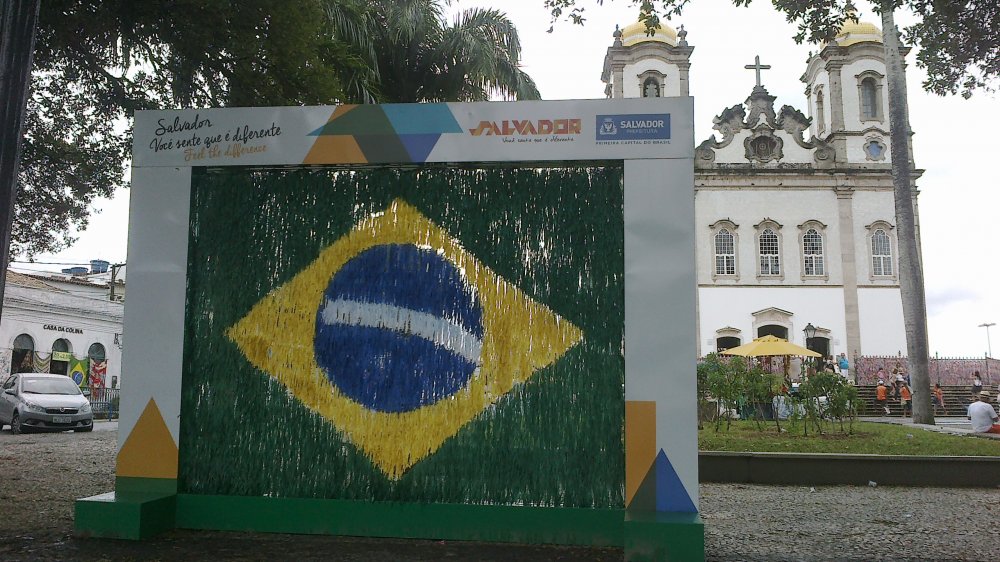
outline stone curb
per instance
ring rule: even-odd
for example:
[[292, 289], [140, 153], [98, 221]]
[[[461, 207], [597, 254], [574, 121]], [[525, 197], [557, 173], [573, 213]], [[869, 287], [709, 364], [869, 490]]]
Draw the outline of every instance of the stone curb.
[[699, 456], [699, 478], [701, 482], [787, 485], [874, 485], [892, 486], [961, 487], [994, 488], [1000, 487], [1000, 457], [949, 457], [933, 456], [809, 454], [700, 451]]

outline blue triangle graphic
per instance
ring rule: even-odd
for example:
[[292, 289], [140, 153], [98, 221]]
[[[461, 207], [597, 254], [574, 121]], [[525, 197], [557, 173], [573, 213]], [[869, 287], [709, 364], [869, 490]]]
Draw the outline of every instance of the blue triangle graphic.
[[399, 139], [402, 143], [410, 157], [412, 162], [420, 163], [425, 162], [428, 156], [435, 146], [441, 134], [437, 133], [433, 134], [403, 134], [399, 135]]
[[656, 511], [661, 512], [682, 512], [697, 513], [697, 510], [664, 451], [661, 448], [655, 460], [656, 478]]

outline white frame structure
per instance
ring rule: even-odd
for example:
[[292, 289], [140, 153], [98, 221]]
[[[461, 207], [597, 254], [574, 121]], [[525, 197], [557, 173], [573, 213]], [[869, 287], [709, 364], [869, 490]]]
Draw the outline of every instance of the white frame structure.
[[[455, 121], [441, 133], [432, 149], [420, 162], [367, 162], [347, 159], [339, 149], [353, 145], [351, 138], [325, 139], [323, 128], [353, 107], [240, 108], [136, 112], [128, 252], [130, 294], [124, 320], [130, 343], [124, 350], [123, 369], [131, 375], [122, 387], [118, 475], [121, 479], [121, 450], [149, 404], [154, 402], [175, 446], [179, 437], [192, 167], [340, 165], [519, 162], [534, 166], [565, 162], [621, 161], [624, 167], [625, 376], [626, 436], [629, 432], [628, 403], [637, 401], [655, 406], [655, 427], [648, 428], [655, 451], [666, 451], [675, 473], [697, 509], [698, 489], [695, 377], [696, 347], [693, 133], [692, 98], [648, 98], [644, 99], [541, 102], [420, 104], [380, 106], [398, 118], [397, 134], [423, 134], [436, 118]], [[626, 442], [626, 475], [636, 473], [630, 462]], [[334, 143], [318, 153], [316, 147], [325, 142]]]

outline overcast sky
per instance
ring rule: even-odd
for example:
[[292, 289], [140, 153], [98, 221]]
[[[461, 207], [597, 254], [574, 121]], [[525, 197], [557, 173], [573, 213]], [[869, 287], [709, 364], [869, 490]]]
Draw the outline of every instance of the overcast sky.
[[[919, 207], [929, 315], [930, 350], [944, 356], [982, 356], [987, 350], [986, 330], [978, 324], [1000, 321], [1000, 266], [996, 255], [1000, 233], [995, 223], [1000, 205], [1000, 183], [990, 144], [977, 137], [996, 134], [1000, 128], [998, 97], [979, 93], [969, 101], [956, 97], [941, 98], [921, 91], [923, 77], [912, 52], [907, 58], [910, 113], [916, 165], [925, 171], [917, 186], [920, 190]], [[695, 0], [682, 16], [668, 23], [674, 27], [684, 23], [693, 52], [689, 86], [695, 99], [695, 132], [698, 143], [712, 134], [712, 118], [727, 107], [744, 101], [754, 85], [754, 72], [742, 68], [758, 55], [773, 68], [762, 73], [763, 85], [776, 97], [776, 108], [786, 103], [808, 114], [801, 75], [809, 52], [817, 47], [793, 43], [794, 28], [765, 1], [759, 0], [749, 8], [734, 8], [729, 0]], [[536, 80], [544, 100], [603, 98], [602, 62], [616, 24], [623, 27], [635, 21], [638, 11], [626, 0], [607, 0], [599, 7], [596, 0], [577, 0], [586, 9], [587, 23], [582, 27], [563, 22], [549, 35], [549, 18], [540, 0], [510, 0], [506, 1], [462, 0], [453, 3], [452, 11], [478, 7], [500, 7], [514, 21], [521, 36], [523, 67]], [[84, 262], [97, 258], [124, 263], [126, 256], [128, 192], [119, 193], [113, 200], [98, 201], [99, 212], [74, 246], [60, 254], [36, 256], [37, 261]], [[861, 20], [881, 24], [868, 6], [859, 2]], [[997, 346], [992, 355], [1000, 354], [1000, 324], [990, 332]], [[904, 15], [896, 19], [901, 26], [910, 21]]]

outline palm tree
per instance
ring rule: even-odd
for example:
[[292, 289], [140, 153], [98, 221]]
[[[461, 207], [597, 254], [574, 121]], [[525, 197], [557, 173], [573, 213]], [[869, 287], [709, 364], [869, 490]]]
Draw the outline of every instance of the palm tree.
[[369, 40], [374, 55], [371, 78], [377, 82], [368, 88], [379, 102], [462, 101], [485, 101], [496, 95], [506, 99], [540, 99], [539, 93], [533, 81], [518, 65], [521, 48], [516, 28], [503, 12], [492, 9], [469, 9], [460, 13], [452, 24], [446, 23], [440, 0], [371, 0], [372, 25]]
[[910, 130], [907, 115], [907, 103], [904, 72], [901, 58], [898, 33], [894, 20], [894, 6], [891, 0], [881, 0], [879, 6], [882, 18], [883, 45], [885, 49], [889, 107], [891, 161], [899, 248], [899, 278], [907, 345], [907, 354], [913, 389], [912, 417], [915, 422], [934, 425], [934, 416], [930, 402], [929, 353], [923, 274], [916, 231], [909, 151]]

